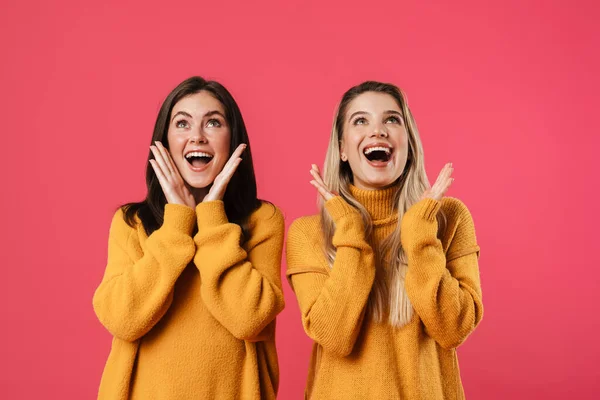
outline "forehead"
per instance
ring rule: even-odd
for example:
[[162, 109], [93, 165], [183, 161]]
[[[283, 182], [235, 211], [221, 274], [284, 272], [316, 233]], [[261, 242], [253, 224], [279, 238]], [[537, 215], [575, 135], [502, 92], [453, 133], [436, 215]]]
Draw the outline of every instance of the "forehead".
[[180, 111], [185, 111], [195, 117], [201, 117], [208, 112], [213, 111], [218, 111], [225, 115], [224, 108], [220, 101], [216, 99], [213, 95], [206, 91], [201, 91], [197, 93], [189, 95], [179, 100], [173, 107], [172, 114], [174, 114]]
[[349, 103], [347, 111], [347, 116], [359, 111], [375, 114], [379, 114], [389, 110], [392, 110], [400, 112], [402, 111], [395, 99], [389, 94], [377, 92], [366, 92], [361, 94]]

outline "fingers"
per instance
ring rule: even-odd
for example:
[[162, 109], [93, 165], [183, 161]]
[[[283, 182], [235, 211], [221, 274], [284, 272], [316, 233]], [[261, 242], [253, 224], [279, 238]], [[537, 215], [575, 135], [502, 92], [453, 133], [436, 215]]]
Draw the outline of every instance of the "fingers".
[[166, 162], [167, 166], [169, 169], [170, 173], [174, 176], [179, 176], [179, 172], [172, 159], [168, 151], [160, 141], [156, 141], [155, 143], [156, 147], [160, 152]]
[[225, 175], [226, 181], [226, 183], [228, 183], [234, 174], [240, 164], [242, 160], [241, 158], [238, 158], [234, 160], [233, 159]]
[[247, 145], [245, 144], [240, 144], [236, 149], [215, 180], [209, 192], [203, 201], [217, 200], [222, 198], [225, 192], [226, 188], [235, 172], [242, 161], [241, 156]]
[[240, 144], [236, 149], [224, 167], [220, 175], [222, 174], [225, 181], [225, 184], [228, 183], [231, 178], [235, 172], [242, 160], [241, 156], [243, 152], [247, 146], [246, 144]]
[[447, 163], [440, 172], [436, 181], [432, 187], [428, 189], [423, 193], [422, 198], [426, 198], [426, 197], [441, 201], [443, 197], [447, 191], [454, 180], [455, 179], [451, 177], [454, 170], [452, 163]]
[[158, 179], [162, 189], [163, 189], [163, 193], [166, 193], [169, 186], [168, 182], [161, 168], [156, 161], [157, 160], [151, 160], [149, 161]]
[[445, 186], [450, 175], [451, 175], [452, 171], [451, 163], [448, 163], [443, 167], [438, 176], [432, 188], [438, 189]]
[[324, 182], [322, 180], [318, 171], [314, 167], [309, 171], [315, 181], [324, 186], [325, 186]]
[[447, 163], [444, 167], [441, 172], [433, 188], [432, 187], [432, 192], [439, 201], [445, 194], [454, 180], [451, 176], [454, 170], [451, 163]]
[[242, 154], [247, 147], [247, 146], [248, 145], [243, 143], [239, 145], [233, 153], [231, 158], [240, 158]]
[[446, 169], [445, 173], [444, 178], [446, 181], [449, 180], [454, 170], [452, 163], [447, 163], [445, 167]]
[[313, 164], [312, 163], [312, 168], [310, 172], [313, 176], [317, 182], [319, 182], [323, 187], [327, 188], [327, 186], [323, 180], [320, 174], [320, 171], [317, 165]]
[[319, 193], [326, 201], [334, 197], [334, 196], [328, 188], [321, 177], [319, 168], [314, 164], [312, 164], [310, 172], [314, 179], [309, 182], [317, 189]]
[[327, 201], [334, 197], [326, 188], [325, 186], [315, 180], [311, 180], [310, 183], [314, 186], [325, 201]]
[[444, 178], [443, 185], [443, 189], [444, 187], [443, 193], [445, 193], [451, 184], [451, 183], [455, 180], [451, 177], [454, 170], [452, 163], [448, 163], [447, 165], [446, 163], [446, 172]]
[[164, 159], [163, 155], [160, 150], [157, 146], [150, 146], [150, 148], [155, 158], [155, 160], [154, 160], [158, 165], [159, 166], [165, 180], [166, 181], [170, 181], [170, 179], [172, 175], [171, 171], [167, 165], [167, 161]]
[[231, 156], [215, 180], [223, 181], [226, 185], [227, 184], [235, 172], [242, 160], [241, 155], [248, 145], [244, 144], [240, 144], [236, 149]]
[[239, 166], [239, 161], [236, 160], [241, 160], [241, 156], [244, 150], [246, 149], [247, 145], [245, 144], [240, 144], [232, 154], [231, 156], [223, 168], [223, 172], [229, 169], [233, 164], [237, 162]]

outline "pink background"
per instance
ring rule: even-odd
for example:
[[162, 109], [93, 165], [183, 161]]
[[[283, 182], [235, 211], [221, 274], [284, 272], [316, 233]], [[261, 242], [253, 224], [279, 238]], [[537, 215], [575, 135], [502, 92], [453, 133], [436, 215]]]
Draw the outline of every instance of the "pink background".
[[[600, 258], [598, 243], [598, 157], [599, 29], [600, 7], [596, 1], [397, 1], [279, 2], [272, 1], [206, 2], [61, 2], [4, 0], [0, 8], [1, 92], [4, 152], [0, 158], [2, 177], [2, 270], [0, 280], [0, 399], [94, 399], [111, 340], [93, 313], [91, 299], [105, 268], [108, 226], [114, 210], [119, 204], [144, 196], [144, 165], [154, 120], [162, 100], [177, 83], [195, 73], [221, 81], [238, 100], [250, 132], [261, 196], [282, 207], [288, 225], [299, 216], [315, 212], [315, 192], [308, 182], [310, 164], [323, 162], [335, 105], [347, 88], [368, 78], [393, 82], [405, 89], [422, 134], [430, 180], [447, 161], [454, 162], [456, 182], [449, 194], [462, 199], [472, 210], [482, 251], [480, 262], [486, 314], [482, 324], [460, 349], [460, 365], [468, 399], [591, 399], [600, 391], [598, 294]], [[277, 341], [281, 368], [280, 399], [301, 399], [311, 344], [302, 329], [296, 300], [285, 282], [287, 307], [278, 319]]]

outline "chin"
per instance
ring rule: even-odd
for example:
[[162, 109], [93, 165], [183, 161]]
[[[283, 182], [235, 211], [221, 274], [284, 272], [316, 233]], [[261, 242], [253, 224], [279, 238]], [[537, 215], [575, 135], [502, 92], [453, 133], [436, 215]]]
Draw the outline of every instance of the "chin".
[[366, 180], [367, 184], [372, 187], [377, 189], [386, 188], [394, 184], [397, 180], [392, 177], [378, 177], [374, 179], [370, 179]]
[[209, 179], [184, 179], [188, 186], [194, 189], [204, 189], [208, 187], [212, 184], [214, 179], [213, 180]]

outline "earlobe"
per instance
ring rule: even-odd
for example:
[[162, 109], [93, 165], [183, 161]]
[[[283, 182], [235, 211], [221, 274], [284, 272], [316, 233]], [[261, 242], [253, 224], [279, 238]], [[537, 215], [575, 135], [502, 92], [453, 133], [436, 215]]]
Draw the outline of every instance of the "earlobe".
[[345, 162], [347, 161], [347, 157], [343, 152], [341, 155], [341, 159], [344, 163]]

